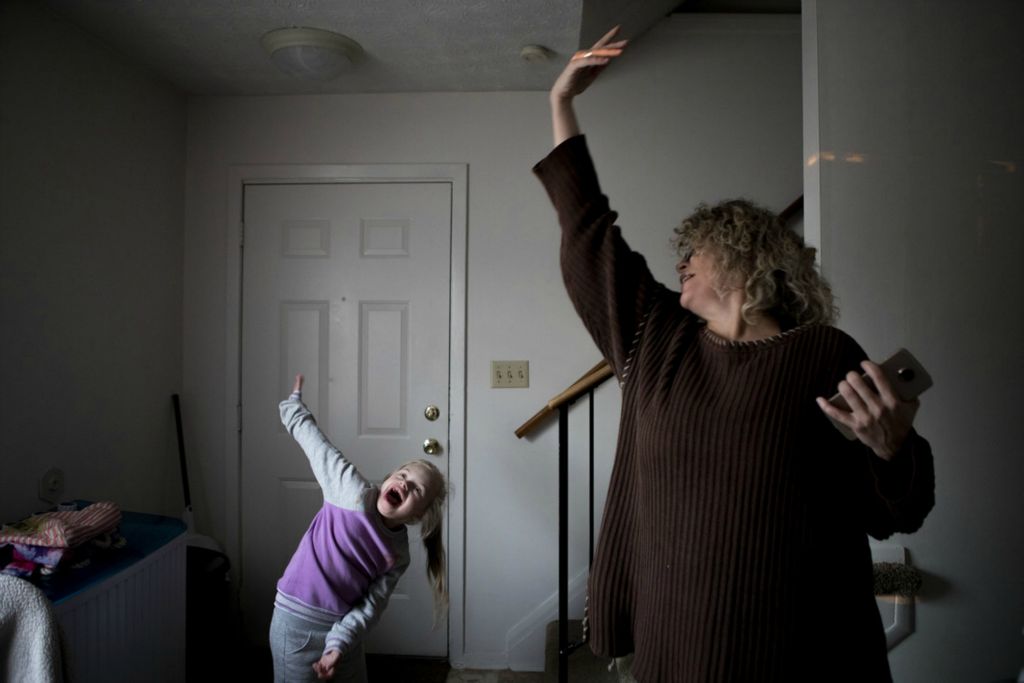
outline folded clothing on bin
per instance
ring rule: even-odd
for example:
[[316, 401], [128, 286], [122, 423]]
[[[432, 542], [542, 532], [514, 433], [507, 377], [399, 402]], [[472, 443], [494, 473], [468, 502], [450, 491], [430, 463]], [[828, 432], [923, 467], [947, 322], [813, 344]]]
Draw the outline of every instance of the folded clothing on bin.
[[106, 501], [91, 504], [81, 510], [50, 512], [38, 514], [16, 523], [5, 525], [0, 530], [0, 545], [11, 543], [52, 548], [72, 548], [88, 541], [94, 537], [114, 531], [121, 522], [122, 514], [118, 505], [112, 502]]

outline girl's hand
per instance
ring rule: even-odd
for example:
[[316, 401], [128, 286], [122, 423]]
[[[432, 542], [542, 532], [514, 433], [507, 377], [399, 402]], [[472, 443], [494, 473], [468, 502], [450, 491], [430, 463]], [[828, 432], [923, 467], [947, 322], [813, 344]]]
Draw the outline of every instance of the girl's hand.
[[628, 43], [628, 40], [612, 41], [620, 29], [617, 25], [595, 43], [590, 50], [577, 53], [569, 62], [552, 87], [550, 94], [552, 102], [565, 102], [584, 92], [610, 62], [621, 53]]
[[295, 381], [292, 389], [292, 393], [301, 393], [302, 387], [304, 380], [302, 373], [296, 375]]
[[838, 389], [849, 407], [849, 411], [840, 410], [821, 397], [816, 399], [820, 408], [825, 414], [849, 428], [859, 440], [873, 450], [876, 455], [885, 460], [890, 460], [901, 447], [910, 431], [915, 416], [920, 404], [917, 399], [908, 402], [900, 399], [894, 392], [890, 383], [878, 365], [865, 360], [861, 365], [874, 384], [875, 390], [856, 372], [849, 372], [845, 380], [839, 383]]
[[[332, 650], [320, 657], [320, 660], [313, 664], [313, 668], [319, 680], [329, 680], [334, 676], [336, 664], [340, 658], [341, 653], [337, 650]], [[297, 377], [301, 378], [301, 374]]]

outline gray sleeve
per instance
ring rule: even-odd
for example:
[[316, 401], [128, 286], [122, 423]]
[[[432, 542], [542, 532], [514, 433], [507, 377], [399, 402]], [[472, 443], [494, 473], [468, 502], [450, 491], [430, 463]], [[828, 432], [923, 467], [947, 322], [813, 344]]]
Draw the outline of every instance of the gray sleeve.
[[407, 547], [404, 553], [396, 562], [394, 567], [371, 583], [367, 593], [360, 602], [352, 606], [349, 612], [333, 625], [326, 639], [324, 653], [334, 649], [344, 654], [356, 643], [361, 641], [370, 628], [377, 622], [384, 611], [400, 578], [409, 565], [409, 556]]
[[303, 403], [299, 394], [294, 393], [279, 405], [282, 424], [302, 449], [310, 463], [314, 475], [323, 492], [325, 500], [333, 505], [350, 509], [360, 505], [363, 491], [372, 486], [327, 438], [319, 428], [313, 415]]

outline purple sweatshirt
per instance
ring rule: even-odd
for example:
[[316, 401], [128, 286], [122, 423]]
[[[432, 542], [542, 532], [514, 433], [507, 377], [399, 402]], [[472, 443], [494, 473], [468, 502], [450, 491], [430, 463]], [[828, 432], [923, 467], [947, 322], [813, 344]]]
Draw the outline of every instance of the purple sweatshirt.
[[343, 653], [360, 640], [381, 615], [400, 577], [410, 563], [406, 528], [387, 529], [376, 507], [379, 488], [364, 478], [319, 429], [314, 417], [295, 392], [279, 406], [282, 423], [304, 451], [324, 495], [324, 504], [313, 519], [277, 585], [276, 607], [330, 629], [324, 651], [337, 650]]

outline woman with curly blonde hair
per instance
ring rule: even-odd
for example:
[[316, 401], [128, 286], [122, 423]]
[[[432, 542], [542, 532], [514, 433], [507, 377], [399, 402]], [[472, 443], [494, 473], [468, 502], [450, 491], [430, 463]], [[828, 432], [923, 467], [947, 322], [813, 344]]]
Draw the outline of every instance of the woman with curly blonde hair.
[[740, 313], [748, 323], [760, 316], [772, 317], [783, 330], [803, 324], [833, 324], [838, 316], [830, 288], [815, 266], [815, 248], [807, 247], [797, 234], [785, 226], [777, 215], [747, 200], [737, 199], [722, 202], [713, 206], [702, 204], [675, 229], [675, 244], [682, 264], [697, 250], [709, 250], [714, 253], [715, 289], [722, 296], [741, 279], [744, 298]]
[[[831, 325], [837, 316], [830, 290], [815, 268], [813, 251], [770, 212], [742, 199], [701, 206], [677, 228], [679, 290], [655, 282], [642, 256], [629, 249], [601, 187], [571, 103], [626, 46], [613, 31], [567, 64], [550, 93], [555, 148], [533, 168], [550, 196], [562, 228], [561, 265], [567, 291], [581, 319], [622, 384], [622, 409], [616, 456], [588, 588], [590, 646], [597, 654], [614, 658], [625, 680], [714, 683], [718, 682], [891, 681], [884, 633], [874, 597], [868, 534], [878, 539], [918, 529], [934, 502], [933, 462], [929, 444], [911, 428], [918, 403], [901, 401], [879, 369], [850, 337]], [[850, 407], [842, 412], [824, 400], [838, 389]], [[857, 440], [846, 440], [827, 418], [849, 427]]]

